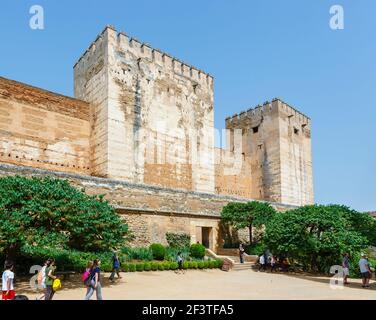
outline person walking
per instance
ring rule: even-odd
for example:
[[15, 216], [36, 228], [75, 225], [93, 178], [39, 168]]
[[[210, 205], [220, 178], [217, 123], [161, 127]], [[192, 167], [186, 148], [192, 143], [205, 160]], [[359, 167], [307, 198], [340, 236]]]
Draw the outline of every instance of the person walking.
[[178, 266], [178, 270], [177, 273], [181, 273], [184, 274], [183, 264], [183, 260], [181, 252], [178, 252], [177, 257]]
[[42, 292], [42, 293], [38, 298], [37, 296], [36, 300], [45, 300], [46, 294], [46, 282], [45, 284], [46, 279], [46, 275], [47, 261], [45, 261], [43, 266], [39, 272], [37, 277], [38, 287]]
[[242, 243], [240, 243], [239, 247], [239, 251], [240, 263], [244, 263], [244, 260], [245, 250]]
[[343, 272], [344, 279], [343, 280], [345, 285], [349, 284], [348, 280], [349, 274], [350, 265], [349, 258], [349, 254], [347, 253], [346, 252], [343, 256], [342, 264]]
[[55, 259], [51, 258], [50, 257], [47, 261], [46, 270], [46, 280], [45, 278], [46, 289], [45, 300], [52, 300], [53, 296], [54, 296], [55, 292], [53, 289], [53, 283], [56, 278], [57, 280], [57, 277], [55, 275], [56, 268]]
[[97, 300], [102, 300], [102, 296], [100, 278], [100, 268], [101, 262], [98, 258], [93, 261], [93, 265], [91, 275], [91, 280], [90, 287], [85, 298], [85, 300], [90, 300], [90, 299], [94, 292], [95, 290], [96, 294]]
[[93, 261], [89, 261], [86, 267], [85, 271], [83, 275], [83, 282], [87, 289], [85, 296], [89, 293], [91, 285], [91, 275], [93, 267]]
[[13, 263], [7, 262], [5, 269], [2, 275], [2, 300], [13, 300], [15, 296], [14, 285], [14, 268]]
[[362, 280], [362, 287], [365, 288], [369, 288], [369, 281], [371, 277], [371, 273], [370, 264], [367, 258], [366, 254], [362, 253], [361, 255], [361, 259], [359, 261], [359, 266], [361, 274]]
[[121, 265], [120, 260], [116, 252], [114, 252], [114, 254], [112, 258], [112, 262], [113, 266], [112, 272], [109, 279], [110, 279], [111, 283], [112, 281], [113, 283], [114, 279], [116, 273], [118, 277], [120, 280], [121, 278], [119, 270]]

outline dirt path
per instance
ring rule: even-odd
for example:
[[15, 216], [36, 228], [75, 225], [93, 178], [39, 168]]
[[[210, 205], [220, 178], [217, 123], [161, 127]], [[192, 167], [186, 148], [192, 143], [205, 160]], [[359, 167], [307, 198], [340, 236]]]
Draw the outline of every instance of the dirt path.
[[[284, 274], [276, 274], [264, 273], [251, 270], [225, 272], [218, 270], [189, 270], [185, 275], [177, 275], [172, 271], [132, 273], [122, 273], [123, 278], [110, 285], [107, 279], [110, 274], [104, 274], [102, 295], [104, 299], [122, 300], [165, 299], [295, 299], [376, 299], [376, 283], [372, 280], [370, 289], [361, 289], [360, 280], [350, 280], [351, 284], [342, 289], [331, 290], [328, 277], [296, 276]], [[63, 282], [64, 289], [56, 293], [54, 300], [82, 300], [87, 290], [82, 286], [79, 275], [73, 279]], [[27, 281], [17, 284], [17, 294], [25, 294], [32, 300], [38, 295], [28, 288]]]

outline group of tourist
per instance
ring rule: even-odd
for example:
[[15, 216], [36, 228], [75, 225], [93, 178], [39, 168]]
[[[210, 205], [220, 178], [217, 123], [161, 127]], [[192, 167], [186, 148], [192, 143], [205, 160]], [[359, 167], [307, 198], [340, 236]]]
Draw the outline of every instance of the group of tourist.
[[[277, 270], [277, 266], [283, 271], [289, 271], [289, 264], [287, 259], [285, 258], [278, 260], [276, 256], [271, 254], [267, 249], [258, 258], [259, 271], [266, 271], [268, 268], [272, 272]], [[358, 263], [361, 276], [362, 280], [362, 288], [369, 288], [369, 282], [372, 276], [371, 265], [365, 253], [362, 253], [360, 259]], [[343, 280], [343, 284], [348, 285], [349, 284], [348, 279], [350, 272], [350, 261], [349, 254], [345, 253], [343, 256], [342, 264]], [[247, 255], [243, 244], [239, 244], [239, 253], [240, 263], [244, 263], [245, 257]]]
[[[270, 254], [269, 250], [265, 250], [263, 254], [258, 257], [259, 271], [264, 270], [262, 271], [266, 271], [269, 266], [271, 271], [271, 272], [275, 271], [277, 266], [277, 256]], [[239, 253], [240, 263], [244, 263], [246, 254], [245, 249], [243, 244], [241, 243], [239, 246]]]
[[[38, 287], [43, 291], [41, 296], [38, 297], [37, 300], [52, 300], [57, 289], [61, 286], [60, 281], [56, 275], [56, 263], [53, 258], [49, 258], [45, 262], [37, 276]], [[102, 300], [101, 273], [101, 263], [100, 259], [95, 259], [94, 261], [90, 261], [87, 266], [82, 278], [87, 290], [85, 296], [85, 300], [89, 300], [95, 292], [97, 300]], [[11, 300], [15, 299], [14, 280], [14, 267], [12, 263], [7, 263], [4, 271], [2, 275], [2, 300]], [[358, 263], [362, 281], [362, 288], [369, 288], [369, 282], [372, 275], [371, 266], [366, 254], [362, 253]], [[259, 271], [266, 271], [269, 266], [271, 272], [275, 271], [277, 267], [277, 257], [266, 251], [258, 257]], [[112, 272], [109, 279], [113, 283], [115, 275], [121, 280], [120, 271], [121, 263], [118, 256], [115, 252], [112, 258]], [[345, 253], [342, 260], [343, 282], [345, 285], [349, 284], [348, 279], [350, 272], [350, 261], [349, 254]], [[178, 268], [177, 273], [184, 273], [183, 264], [183, 259], [180, 251], [177, 255]], [[241, 243], [239, 247], [240, 262], [244, 264], [245, 249]], [[282, 270], [288, 271], [288, 263], [286, 258], [278, 263]]]

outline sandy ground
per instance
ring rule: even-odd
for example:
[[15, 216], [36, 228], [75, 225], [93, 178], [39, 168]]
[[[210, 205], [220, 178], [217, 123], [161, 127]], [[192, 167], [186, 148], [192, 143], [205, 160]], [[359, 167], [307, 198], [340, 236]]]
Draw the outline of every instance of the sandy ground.
[[[367, 289], [361, 288], [360, 279], [350, 279], [350, 285], [340, 289], [332, 289], [329, 284], [330, 278], [298, 275], [266, 273], [249, 270], [226, 272], [218, 270], [190, 270], [181, 276], [172, 271], [131, 273], [122, 273], [123, 278], [110, 285], [108, 278], [109, 274], [102, 274], [102, 292], [104, 300], [117, 300], [170, 299], [174, 300], [183, 299], [242, 299], [263, 299], [309, 299], [376, 299], [376, 282], [371, 280], [371, 288]], [[83, 300], [86, 292], [79, 275], [63, 282], [63, 289], [55, 294], [54, 300]], [[16, 286], [17, 294], [25, 294], [32, 300], [38, 295], [28, 287], [28, 283], [24, 280]]]

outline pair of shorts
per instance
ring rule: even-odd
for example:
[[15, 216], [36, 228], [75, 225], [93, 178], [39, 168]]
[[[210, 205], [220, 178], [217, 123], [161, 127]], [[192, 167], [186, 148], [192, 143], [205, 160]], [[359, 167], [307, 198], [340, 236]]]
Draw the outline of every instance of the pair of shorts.
[[343, 268], [343, 275], [345, 276], [349, 276], [349, 268]]
[[362, 278], [365, 279], [370, 279], [371, 277], [371, 276], [370, 272], [362, 272], [361, 275]]
[[2, 291], [2, 300], [13, 300], [15, 296], [15, 292], [14, 290], [10, 290], [7, 296], [6, 292], [7, 294], [7, 291]]

